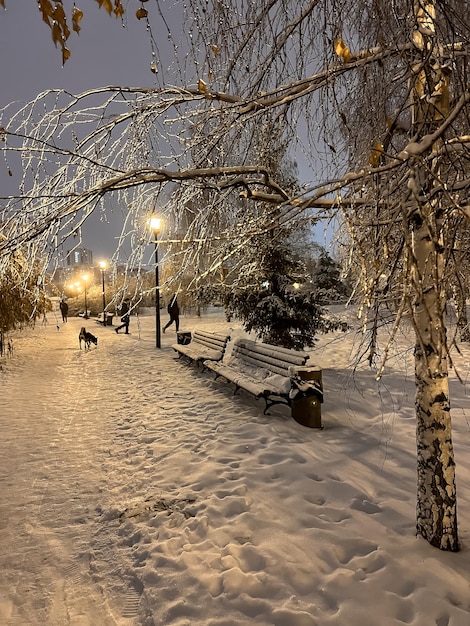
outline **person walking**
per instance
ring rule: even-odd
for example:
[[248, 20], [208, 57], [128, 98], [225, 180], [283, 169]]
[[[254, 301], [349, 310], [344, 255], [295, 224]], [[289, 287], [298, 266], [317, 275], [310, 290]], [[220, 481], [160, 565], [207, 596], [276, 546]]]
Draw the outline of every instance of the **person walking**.
[[166, 329], [174, 322], [176, 326], [176, 333], [179, 329], [179, 308], [177, 300], [177, 294], [175, 293], [172, 297], [168, 305], [167, 309], [169, 316], [170, 314], [170, 319], [163, 329], [163, 333], [165, 333]]
[[62, 319], [65, 324], [67, 322], [68, 314], [68, 305], [65, 300], [61, 300], [59, 306], [62, 315]]
[[129, 334], [130, 313], [129, 310], [130, 306], [130, 302], [129, 298], [125, 298], [123, 302], [120, 309], [121, 315], [121, 320], [122, 324], [115, 329], [115, 331], [118, 335], [120, 329], [125, 328], [125, 334]]

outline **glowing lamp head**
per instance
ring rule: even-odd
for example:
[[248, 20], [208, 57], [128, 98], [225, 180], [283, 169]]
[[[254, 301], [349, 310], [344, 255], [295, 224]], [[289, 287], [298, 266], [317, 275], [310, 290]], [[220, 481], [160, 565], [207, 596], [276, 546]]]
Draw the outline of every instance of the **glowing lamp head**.
[[162, 219], [158, 217], [154, 216], [152, 216], [149, 221], [149, 225], [152, 231], [153, 230], [156, 234], [160, 231], [162, 223]]

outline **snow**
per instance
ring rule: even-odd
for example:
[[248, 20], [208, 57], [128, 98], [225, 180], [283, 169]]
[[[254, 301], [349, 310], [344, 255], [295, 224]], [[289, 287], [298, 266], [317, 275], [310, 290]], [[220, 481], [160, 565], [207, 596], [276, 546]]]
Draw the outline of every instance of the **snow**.
[[[413, 334], [405, 328], [380, 383], [366, 366], [352, 372], [351, 361], [358, 342], [354, 333], [323, 335], [311, 358], [322, 367], [325, 401], [322, 407], [323, 430], [306, 428], [293, 420], [287, 407], [273, 407], [270, 415], [263, 415], [264, 404], [203, 372], [176, 359], [174, 326], [162, 336], [162, 350], [155, 349], [155, 322], [151, 312], [132, 319], [128, 337], [88, 320], [86, 328], [99, 337], [98, 347], [80, 351], [77, 336], [84, 320], [72, 317], [65, 325], [52, 313], [47, 324], [15, 334], [13, 357], [1, 359], [0, 384], [0, 624], [8, 626], [122, 626], [236, 626], [247, 624], [286, 626], [431, 626], [468, 626], [470, 622], [470, 458], [468, 372], [470, 347], [464, 344], [454, 358], [464, 382], [452, 377], [453, 430], [456, 461], [461, 553], [442, 553], [415, 536], [416, 471], [413, 366], [411, 352], [404, 349]], [[182, 316], [181, 330], [227, 331], [233, 338], [245, 335], [237, 322], [226, 323], [221, 310], [213, 309], [200, 318]]]

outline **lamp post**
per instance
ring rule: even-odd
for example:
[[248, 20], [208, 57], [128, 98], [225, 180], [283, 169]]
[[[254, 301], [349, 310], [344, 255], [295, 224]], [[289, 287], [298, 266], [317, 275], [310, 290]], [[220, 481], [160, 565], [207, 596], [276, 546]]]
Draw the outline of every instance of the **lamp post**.
[[84, 319], [88, 319], [87, 299], [87, 285], [88, 275], [83, 275], [82, 278], [84, 285], [84, 294], [85, 306]]
[[105, 288], [105, 274], [106, 262], [102, 260], [99, 264], [101, 272], [102, 282], [102, 291], [103, 313], [103, 325], [106, 326], [106, 309]]
[[155, 279], [156, 289], [155, 306], [156, 328], [156, 347], [161, 349], [161, 340], [160, 317], [160, 304], [159, 281], [158, 251], [158, 236], [161, 226], [162, 219], [154, 216], [150, 218], [149, 223], [150, 227], [154, 234], [155, 250]]

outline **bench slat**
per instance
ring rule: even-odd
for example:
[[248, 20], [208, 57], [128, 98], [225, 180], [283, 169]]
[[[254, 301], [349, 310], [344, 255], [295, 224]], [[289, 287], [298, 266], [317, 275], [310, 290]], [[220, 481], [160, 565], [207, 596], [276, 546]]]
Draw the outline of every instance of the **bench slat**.
[[262, 353], [250, 350], [244, 347], [234, 346], [233, 354], [238, 358], [243, 360], [256, 361], [255, 365], [256, 365], [270, 369], [275, 368], [278, 373], [283, 373], [287, 375], [289, 367], [296, 366], [303, 366], [308, 358], [308, 354], [304, 357], [301, 356], [297, 357], [293, 356], [288, 361], [279, 356], [269, 356], [264, 353]]
[[226, 336], [219, 336], [215, 335], [209, 336], [206, 334], [200, 334], [197, 332], [195, 332], [192, 338], [191, 344], [198, 343], [205, 346], [214, 348], [219, 349], [225, 346], [227, 342]]
[[264, 360], [259, 358], [258, 355], [242, 351], [237, 351], [233, 356], [233, 360], [239, 360], [261, 370], [267, 370], [280, 375], [288, 376], [290, 364], [282, 364], [282, 362], [271, 359]]
[[216, 361], [221, 360], [223, 356], [223, 352], [222, 350], [198, 349], [190, 344], [188, 345], [179, 347], [178, 352], [183, 355], [190, 359], [195, 361], [200, 360], [211, 360]]
[[294, 365], [302, 365], [309, 357], [308, 353], [302, 351], [298, 351], [278, 346], [276, 346], [242, 338], [235, 340], [236, 347], [244, 348], [255, 353], [288, 362]]
[[230, 336], [217, 333], [213, 333], [205, 331], [197, 331], [192, 334], [192, 342], [186, 345], [178, 344], [172, 345], [173, 349], [178, 352], [179, 356], [184, 356], [191, 361], [202, 364], [206, 361], [220, 361], [223, 359], [227, 345], [230, 340]]
[[194, 336], [208, 339], [212, 341], [214, 340], [225, 341], [227, 337], [228, 336], [220, 333], [204, 331], [194, 331]]
[[293, 366], [304, 366], [310, 356], [307, 353], [288, 349], [243, 339], [240, 339], [235, 342], [232, 354], [236, 358], [253, 366], [263, 368], [274, 373], [290, 377], [289, 369]]

